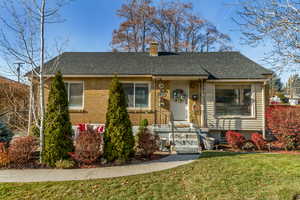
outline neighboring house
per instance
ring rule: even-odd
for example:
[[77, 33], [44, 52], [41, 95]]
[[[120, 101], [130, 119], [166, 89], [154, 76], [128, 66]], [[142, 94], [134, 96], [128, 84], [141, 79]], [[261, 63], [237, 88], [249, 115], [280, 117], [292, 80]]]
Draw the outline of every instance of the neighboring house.
[[[58, 70], [62, 72], [68, 92], [71, 120], [74, 125], [81, 123], [104, 124], [105, 120], [110, 86], [112, 78], [117, 75], [122, 83], [128, 100], [128, 111], [134, 127], [138, 125], [140, 120], [146, 118], [155, 131], [163, 135], [171, 132], [173, 121], [177, 132], [201, 130], [203, 132], [207, 131], [217, 138], [227, 130], [236, 130], [246, 133], [257, 131], [265, 133], [265, 122], [264, 113], [268, 98], [265, 91], [266, 84], [273, 72], [266, 69], [246, 57], [238, 52], [187, 53], [158, 53], [155, 46], [151, 46], [151, 53], [101, 52], [67, 52], [60, 55], [58, 65], [55, 64], [55, 70], [52, 69], [53, 63], [58, 61], [57, 57], [45, 64], [45, 76], [50, 80], [54, 75], [54, 71]], [[48, 92], [46, 87], [46, 100]]]
[[287, 83], [286, 86], [285, 90], [286, 96], [290, 99], [294, 99], [299, 101], [300, 99], [300, 78], [298, 74], [294, 74], [296, 75], [293, 75], [289, 78]]
[[21, 131], [25, 131], [27, 127], [28, 111], [28, 104], [29, 100], [28, 97], [29, 89], [28, 85], [19, 82], [0, 76], [0, 120], [3, 121], [8, 124], [9, 127], [14, 130]]

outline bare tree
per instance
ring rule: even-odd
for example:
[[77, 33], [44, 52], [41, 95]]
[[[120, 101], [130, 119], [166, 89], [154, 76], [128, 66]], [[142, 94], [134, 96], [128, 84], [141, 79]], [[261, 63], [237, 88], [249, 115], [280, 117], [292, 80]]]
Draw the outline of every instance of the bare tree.
[[300, 36], [299, 32], [300, 10], [300, 2], [297, 0], [253, 0], [249, 1], [245, 0], [239, 0], [237, 15], [239, 16], [233, 20], [240, 26], [240, 30], [243, 36], [243, 42], [247, 45], [256, 46], [259, 44], [267, 44], [271, 46], [271, 51], [267, 53], [264, 60], [276, 67], [275, 69], [282, 71], [290, 71], [295, 69], [288, 65], [293, 64], [298, 64], [300, 61]]
[[[45, 29], [47, 24], [63, 22], [59, 14], [60, 9], [70, 1], [66, 0], [59, 0], [55, 1], [41, 0], [7, 0], [1, 2], [0, 7], [0, 49], [3, 56], [8, 63], [11, 63], [17, 60], [27, 64], [26, 70], [30, 72], [29, 74], [31, 82], [31, 85], [37, 83], [38, 85], [39, 98], [37, 102], [39, 103], [38, 109], [39, 113], [38, 118], [33, 110], [35, 101], [34, 99], [35, 95], [30, 94], [30, 112], [32, 112], [35, 120], [35, 124], [39, 127], [40, 133], [40, 158], [41, 162], [44, 149], [44, 121], [45, 111], [44, 88], [45, 77], [44, 76], [44, 65], [47, 55], [45, 37]], [[30, 87], [30, 93], [32, 92], [32, 87]], [[29, 113], [30, 117], [31, 120], [31, 113]]]
[[149, 24], [152, 17], [154, 13], [154, 8], [149, 5], [153, 2], [150, 0], [132, 0], [127, 2], [127, 4], [123, 4], [121, 8], [116, 12], [119, 17], [125, 18], [125, 22], [121, 23], [119, 29], [113, 31], [113, 38], [111, 43], [112, 45], [130, 52], [131, 51], [137, 52], [140, 51], [145, 52], [146, 48], [146, 43], [149, 42], [149, 38], [150, 28]]
[[220, 32], [216, 27], [198, 15], [193, 13], [193, 4], [176, 1], [162, 1], [156, 4], [149, 0], [128, 0], [127, 3], [123, 4], [120, 10], [118, 10], [117, 15], [125, 19], [120, 25], [118, 29], [113, 31], [113, 38], [111, 43], [114, 49], [124, 51], [145, 52], [146, 48], [144, 47], [152, 40], [158, 41], [161, 51], [177, 52], [186, 51], [186, 52], [209, 51], [222, 51], [231, 50], [232, 47], [229, 45], [231, 41], [229, 36]]
[[28, 98], [28, 86], [24, 84], [17, 82], [16, 81], [7, 79], [3, 77], [0, 77], [0, 116], [2, 116], [2, 118], [7, 124], [12, 130], [15, 130], [19, 132], [24, 132], [25, 129], [26, 131], [27, 124], [27, 120]]

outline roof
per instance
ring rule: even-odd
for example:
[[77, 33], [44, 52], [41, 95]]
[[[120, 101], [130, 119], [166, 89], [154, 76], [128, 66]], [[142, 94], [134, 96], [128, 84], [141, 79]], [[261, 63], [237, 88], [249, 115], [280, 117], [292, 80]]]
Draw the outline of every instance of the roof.
[[149, 53], [114, 52], [66, 52], [45, 63], [45, 75], [51, 75], [60, 70], [63, 75], [111, 75], [115, 74], [120, 75], [139, 75], [174, 76], [209, 76], [210, 79], [249, 79], [266, 78], [262, 75], [268, 74], [272, 74], [272, 71], [264, 68], [238, 52], [219, 52], [197, 53], [159, 53], [159, 56], [149, 56]]

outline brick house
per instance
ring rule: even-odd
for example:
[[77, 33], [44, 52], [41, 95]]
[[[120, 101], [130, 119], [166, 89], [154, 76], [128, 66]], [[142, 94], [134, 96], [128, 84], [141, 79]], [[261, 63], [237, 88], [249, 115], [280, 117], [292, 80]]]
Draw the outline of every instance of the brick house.
[[[146, 118], [153, 129], [163, 137], [169, 135], [172, 127], [179, 132], [187, 131], [191, 132], [199, 130], [207, 132], [217, 138], [221, 138], [226, 130], [237, 130], [246, 134], [255, 130], [265, 134], [265, 120], [264, 113], [267, 102], [267, 83], [273, 72], [266, 69], [246, 57], [238, 52], [185, 53], [169, 53], [157, 52], [157, 46], [153, 43], [150, 53], [104, 52], [66, 52], [46, 63], [45, 68], [45, 76], [50, 80], [58, 69], [62, 72], [68, 92], [71, 121], [75, 125], [80, 123], [105, 124], [105, 115], [107, 108], [109, 89], [112, 78], [117, 75], [122, 83], [128, 100], [128, 110], [133, 126], [137, 126], [140, 120]], [[48, 87], [46, 87], [46, 98], [47, 100]]]

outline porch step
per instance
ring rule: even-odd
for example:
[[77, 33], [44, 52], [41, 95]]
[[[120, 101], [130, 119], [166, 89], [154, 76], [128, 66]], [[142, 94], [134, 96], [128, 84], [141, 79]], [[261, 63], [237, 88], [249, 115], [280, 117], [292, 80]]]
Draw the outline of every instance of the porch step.
[[201, 152], [199, 136], [198, 136], [197, 132], [178, 132], [174, 133], [175, 150], [178, 154], [191, 153], [199, 153]]

